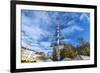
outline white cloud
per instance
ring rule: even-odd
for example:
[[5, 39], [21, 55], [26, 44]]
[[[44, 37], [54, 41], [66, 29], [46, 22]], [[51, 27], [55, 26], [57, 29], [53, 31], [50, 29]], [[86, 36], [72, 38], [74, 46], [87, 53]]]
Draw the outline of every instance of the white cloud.
[[83, 31], [84, 29], [76, 25], [72, 25], [74, 26], [71, 26], [62, 30], [63, 33], [65, 34], [72, 33], [80, 31]]
[[69, 31], [71, 32], [76, 31], [83, 31], [83, 29], [81, 27], [77, 26], [73, 25], [75, 26], [69, 27]]
[[[32, 16], [26, 16], [23, 12], [22, 15], [22, 30], [27, 33], [27, 35], [35, 40], [37, 40], [41, 39], [41, 38], [46, 36], [50, 36], [50, 34], [51, 32], [47, 30], [51, 29], [49, 27], [52, 25], [50, 24], [51, 20], [50, 17], [47, 12], [42, 12], [44, 11], [40, 12], [42, 11], [38, 12], [40, 11], [36, 12], [38, 11], [34, 11], [30, 13], [33, 13], [30, 15], [34, 15]], [[43, 24], [43, 25], [42, 26], [42, 24]]]
[[50, 47], [51, 43], [51, 42], [46, 41], [44, 42], [40, 42], [40, 46], [41, 45], [45, 47]]
[[74, 25], [76, 23], [75, 20], [72, 20], [68, 22], [67, 25]]
[[85, 13], [83, 13], [82, 15], [81, 13], [80, 20], [87, 20], [89, 23], [90, 19], [89, 16]]
[[72, 40], [70, 39], [65, 39], [62, 41], [66, 42], [70, 42]]
[[[24, 18], [23, 16], [23, 22], [25, 21], [26, 22], [27, 20], [28, 23], [26, 24], [31, 26], [31, 27], [35, 27], [33, 26], [41, 28], [44, 30], [48, 30], [48, 27], [51, 26], [50, 21], [51, 23], [51, 19], [47, 12], [39, 11], [33, 11], [33, 13], [31, 13], [35, 16], [29, 17], [28, 17], [24, 15], [23, 14]], [[25, 24], [27, 23], [24, 23]], [[42, 26], [42, 24], [43, 24], [43, 25]]]
[[42, 29], [38, 27], [34, 27], [26, 26], [24, 25], [22, 29], [23, 31], [27, 33], [27, 35], [31, 37], [35, 40], [38, 40], [42, 37], [48, 35], [48, 32], [43, 30], [44, 29]]

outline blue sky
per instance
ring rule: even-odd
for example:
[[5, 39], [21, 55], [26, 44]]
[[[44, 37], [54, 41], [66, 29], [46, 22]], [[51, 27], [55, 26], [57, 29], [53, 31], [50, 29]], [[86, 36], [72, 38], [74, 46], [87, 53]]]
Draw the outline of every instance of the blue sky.
[[56, 18], [57, 17], [61, 18], [60, 19], [59, 22], [61, 30], [61, 32], [64, 37], [63, 41], [66, 43], [70, 43], [69, 42], [75, 46], [77, 45], [77, 39], [81, 37], [85, 39], [85, 40], [89, 42], [90, 40], [90, 15], [89, 13], [81, 12], [82, 13], [76, 12], [63, 12], [47, 11], [43, 11], [27, 10], [21, 10], [21, 26], [22, 26], [21, 30], [22, 38], [21, 36], [22, 42], [22, 46], [27, 47], [34, 50], [39, 51], [44, 51], [45, 53], [52, 52], [52, 48], [50, 46], [53, 35], [55, 31], [55, 27], [57, 23]]

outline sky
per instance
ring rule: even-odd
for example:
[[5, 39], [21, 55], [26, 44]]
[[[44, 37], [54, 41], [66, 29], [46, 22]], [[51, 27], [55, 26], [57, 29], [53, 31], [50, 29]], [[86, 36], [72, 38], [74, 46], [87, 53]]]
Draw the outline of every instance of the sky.
[[[68, 43], [70, 43], [75, 46], [78, 44], [77, 41], [78, 38], [83, 38], [88, 42], [90, 42], [90, 13], [80, 12], [81, 13], [77, 12], [64, 12], [48, 11], [44, 11], [28, 10], [21, 10], [21, 36], [22, 46], [38, 51], [47, 53], [52, 52], [52, 48], [50, 46], [52, 41], [51, 41], [55, 32], [55, 28], [57, 23], [61, 24], [60, 25], [60, 29], [63, 36], [64, 37], [63, 42], [67, 44]], [[56, 20], [57, 17], [59, 17], [59, 21]]]

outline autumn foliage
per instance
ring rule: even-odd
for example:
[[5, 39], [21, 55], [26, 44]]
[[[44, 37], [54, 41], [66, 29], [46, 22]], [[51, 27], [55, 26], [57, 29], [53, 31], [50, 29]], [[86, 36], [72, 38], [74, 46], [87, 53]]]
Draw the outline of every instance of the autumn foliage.
[[66, 58], [74, 58], [77, 54], [77, 50], [70, 44], [66, 44], [68, 45], [64, 45], [66, 46], [60, 51], [61, 59]]

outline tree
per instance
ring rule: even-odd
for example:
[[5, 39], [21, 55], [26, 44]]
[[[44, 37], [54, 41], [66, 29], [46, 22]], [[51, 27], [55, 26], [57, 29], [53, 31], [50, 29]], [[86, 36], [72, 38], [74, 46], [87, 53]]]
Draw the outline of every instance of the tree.
[[90, 56], [90, 43], [85, 41], [83, 38], [79, 38], [78, 41], [78, 48], [77, 46], [79, 54], [81, 55]]
[[69, 45], [68, 43], [62, 51], [61, 49], [61, 57], [64, 58], [74, 58], [77, 54], [77, 52], [74, 46], [71, 46], [73, 45], [69, 43]]

